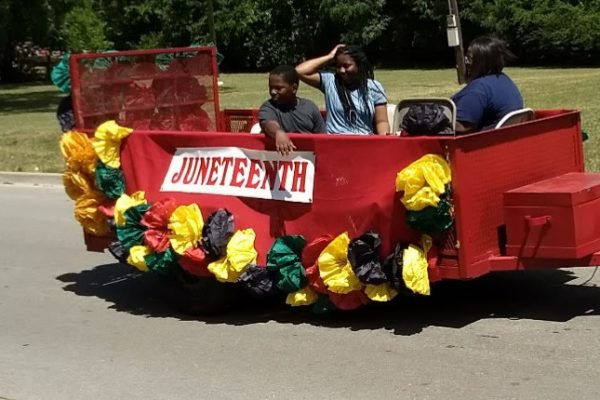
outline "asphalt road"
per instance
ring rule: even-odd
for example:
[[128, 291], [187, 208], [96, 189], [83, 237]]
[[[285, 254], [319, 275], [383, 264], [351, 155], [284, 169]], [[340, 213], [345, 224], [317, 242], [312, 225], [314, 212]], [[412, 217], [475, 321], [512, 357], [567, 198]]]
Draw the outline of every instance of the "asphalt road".
[[115, 263], [110, 255], [85, 252], [80, 229], [72, 217], [72, 204], [60, 188], [0, 185], [0, 400], [53, 399], [387, 399], [599, 399], [600, 391], [600, 272], [593, 276], [594, 268], [526, 273], [501, 273], [470, 282], [451, 282], [437, 285], [431, 298], [402, 298], [391, 305], [320, 317], [281, 305], [241, 304], [234, 312], [218, 317], [190, 318], [172, 311], [157, 298], [153, 281]]

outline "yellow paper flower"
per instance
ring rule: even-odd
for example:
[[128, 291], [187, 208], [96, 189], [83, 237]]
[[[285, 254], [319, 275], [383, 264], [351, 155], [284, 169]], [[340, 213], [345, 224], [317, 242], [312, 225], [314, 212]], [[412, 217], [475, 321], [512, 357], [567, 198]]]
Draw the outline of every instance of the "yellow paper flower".
[[115, 224], [119, 227], [123, 227], [125, 225], [126, 219], [124, 215], [125, 211], [130, 208], [142, 204], [147, 204], [144, 191], [138, 191], [129, 196], [126, 194], [121, 195], [117, 200], [115, 204], [114, 211]]
[[382, 284], [377, 285], [367, 284], [364, 291], [365, 293], [371, 300], [379, 302], [386, 302], [390, 301], [398, 295], [398, 292], [394, 289], [390, 283], [387, 282]]
[[129, 255], [127, 259], [127, 263], [133, 266], [143, 273], [149, 271], [144, 258], [147, 255], [151, 253], [151, 249], [149, 247], [141, 245], [136, 245], [130, 248]]
[[320, 275], [323, 281], [330, 291], [336, 293], [345, 294], [355, 290], [359, 290], [363, 287], [361, 283], [354, 273], [351, 265], [347, 257], [347, 250], [350, 239], [346, 231], [333, 240], [321, 253], [317, 261]]
[[401, 200], [407, 210], [417, 211], [422, 210], [428, 206], [435, 207], [439, 204], [440, 199], [438, 194], [437, 194], [429, 187], [422, 187], [416, 194], [412, 196], [407, 198], [404, 196]]
[[76, 200], [80, 197], [91, 192], [94, 188], [93, 184], [91, 183], [86, 174], [79, 171], [71, 170], [66, 170], [63, 175], [63, 183], [66, 193], [72, 200]]
[[208, 270], [213, 273], [218, 281], [223, 282], [236, 282], [247, 266], [247, 265], [256, 263], [257, 256], [258, 254], [254, 247], [255, 233], [253, 229], [248, 229], [244, 230], [238, 230], [232, 237], [228, 243], [225, 257], [213, 262], [208, 265]]
[[439, 202], [439, 197], [445, 190], [445, 185], [451, 181], [451, 171], [449, 166], [443, 158], [437, 155], [431, 154], [427, 154], [411, 164], [399, 172], [396, 177], [396, 191], [404, 191], [402, 202], [408, 210], [415, 211], [419, 211], [428, 206], [436, 206]]
[[203, 218], [200, 210], [197, 204], [191, 204], [177, 207], [170, 216], [168, 226], [172, 233], [169, 236], [171, 245], [176, 253], [183, 255], [187, 249], [196, 247], [202, 236]]
[[96, 130], [94, 140], [92, 144], [96, 154], [104, 164], [113, 168], [120, 168], [120, 152], [121, 140], [131, 134], [132, 129], [119, 126], [114, 120], [103, 122]]
[[427, 253], [430, 249], [432, 245], [432, 241], [431, 237], [427, 235], [422, 235], [422, 249], [414, 245], [410, 245], [403, 253], [403, 267], [402, 276], [406, 286], [415, 293], [426, 295], [430, 295], [430, 287], [428, 275], [428, 268]]
[[95, 172], [95, 168], [98, 158], [95, 152], [90, 138], [84, 133], [74, 131], [70, 131], [63, 134], [60, 141], [60, 148], [68, 169], [72, 171], [82, 172], [88, 175], [93, 176]]
[[305, 306], [313, 304], [318, 300], [318, 296], [308, 285], [306, 287], [297, 291], [288, 294], [286, 298], [286, 304], [293, 306]]
[[86, 232], [96, 236], [104, 236], [108, 234], [109, 230], [105, 215], [97, 209], [99, 205], [101, 205], [103, 198], [102, 194], [96, 191], [92, 191], [76, 199], [74, 214], [75, 218], [82, 226]]

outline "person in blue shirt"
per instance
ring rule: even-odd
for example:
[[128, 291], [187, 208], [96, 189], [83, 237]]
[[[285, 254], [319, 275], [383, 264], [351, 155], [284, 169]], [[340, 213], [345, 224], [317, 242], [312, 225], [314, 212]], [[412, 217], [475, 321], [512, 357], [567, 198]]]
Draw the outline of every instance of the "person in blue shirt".
[[[326, 132], [332, 134], [357, 134], [362, 135], [375, 134], [384, 135], [390, 131], [387, 113], [387, 99], [382, 85], [374, 79], [373, 69], [362, 49], [357, 46], [339, 44], [329, 54], [305, 61], [297, 66], [296, 70], [303, 82], [322, 91], [325, 97], [326, 113]], [[319, 70], [331, 62], [335, 64], [335, 73]]]
[[490, 36], [482, 36], [475, 39], [469, 44], [465, 61], [467, 86], [451, 97], [457, 106], [456, 127], [456, 133], [469, 133], [493, 128], [500, 119], [510, 112], [523, 108], [523, 101], [520, 91], [512, 80], [502, 72], [508, 60], [514, 59], [514, 55], [508, 50], [503, 40]]

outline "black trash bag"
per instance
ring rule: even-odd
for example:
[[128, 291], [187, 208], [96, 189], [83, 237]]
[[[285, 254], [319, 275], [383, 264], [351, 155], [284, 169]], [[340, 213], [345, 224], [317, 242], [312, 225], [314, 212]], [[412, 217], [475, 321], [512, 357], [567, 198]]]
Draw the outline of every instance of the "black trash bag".
[[378, 253], [381, 242], [379, 235], [372, 231], [364, 234], [357, 238], [351, 240], [348, 246], [348, 259], [356, 276], [362, 283], [375, 285], [387, 282], [388, 280], [382, 268]]
[[227, 209], [219, 209], [208, 217], [207, 222], [203, 225], [201, 244], [206, 254], [209, 259], [221, 259], [225, 254], [227, 245], [234, 232], [234, 217]]
[[250, 294], [255, 297], [265, 297], [274, 294], [277, 290], [273, 277], [269, 271], [266, 268], [258, 266], [254, 264], [249, 264], [238, 279], [238, 283]]
[[119, 262], [123, 263], [127, 263], [128, 253], [128, 252], [123, 246], [120, 241], [113, 241], [115, 242], [111, 242], [108, 246], [108, 250]]
[[401, 129], [411, 135], [440, 135], [453, 134], [452, 123], [444, 112], [444, 106], [434, 103], [420, 103], [410, 106], [401, 123]]
[[400, 292], [410, 292], [406, 287], [404, 281], [402, 277], [403, 261], [403, 253], [404, 249], [409, 246], [401, 243], [397, 243], [393, 253], [386, 257], [383, 263], [383, 269], [389, 281], [396, 290]]
[[60, 102], [57, 109], [56, 116], [62, 131], [67, 132], [75, 128], [75, 122], [73, 110], [72, 101], [71, 95], [63, 98]]

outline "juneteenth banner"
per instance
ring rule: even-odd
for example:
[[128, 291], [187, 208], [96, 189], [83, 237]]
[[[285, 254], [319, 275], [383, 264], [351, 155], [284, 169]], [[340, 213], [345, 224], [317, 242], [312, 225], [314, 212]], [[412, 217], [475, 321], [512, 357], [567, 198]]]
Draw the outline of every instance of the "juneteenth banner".
[[315, 154], [311, 152], [295, 152], [289, 156], [283, 156], [276, 152], [253, 150], [235, 147], [198, 147], [196, 148], [177, 148], [171, 159], [169, 167], [161, 186], [161, 192], [176, 192], [214, 194], [305, 203], [312, 203], [315, 171]]

